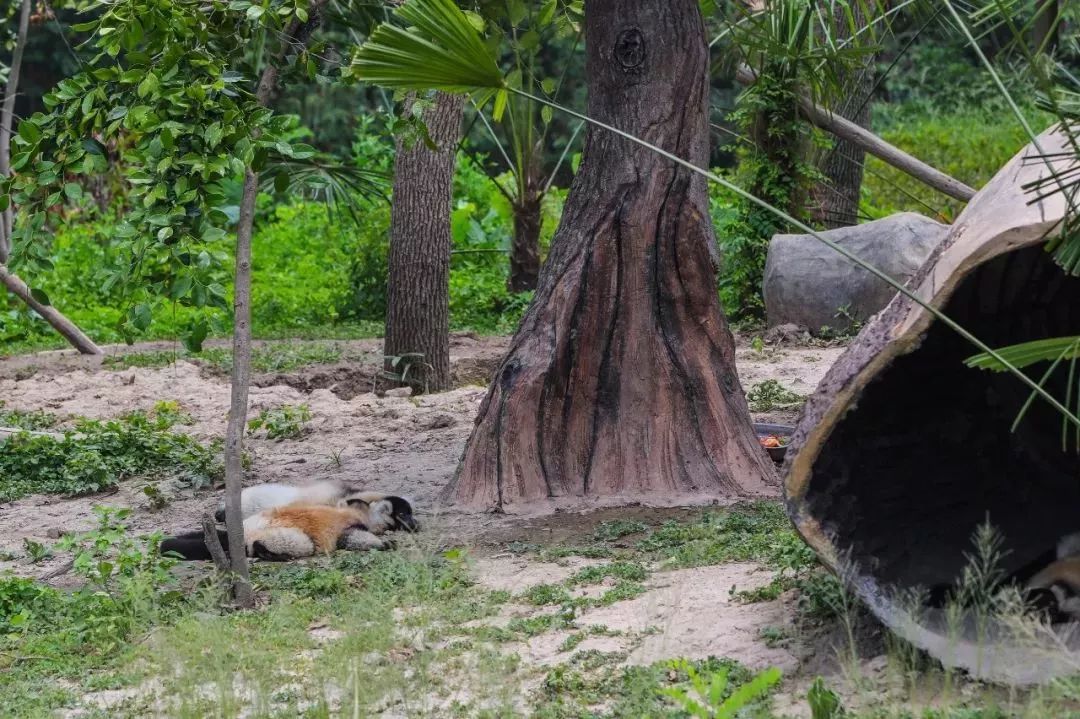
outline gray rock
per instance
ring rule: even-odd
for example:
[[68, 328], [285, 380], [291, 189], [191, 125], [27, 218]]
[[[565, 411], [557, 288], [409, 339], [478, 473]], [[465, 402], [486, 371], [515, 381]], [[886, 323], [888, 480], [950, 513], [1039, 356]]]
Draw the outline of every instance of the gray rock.
[[[790, 324], [805, 326], [816, 334], [824, 327], [838, 332], [851, 329], [853, 323], [863, 323], [883, 308], [895, 294], [895, 290], [886, 283], [850, 261], [810, 235], [779, 234], [773, 237], [769, 245], [763, 289], [769, 327]], [[901, 213], [872, 222], [823, 232], [824, 236], [901, 282], [909, 280], [948, 232], [950, 227], [915, 213]]]

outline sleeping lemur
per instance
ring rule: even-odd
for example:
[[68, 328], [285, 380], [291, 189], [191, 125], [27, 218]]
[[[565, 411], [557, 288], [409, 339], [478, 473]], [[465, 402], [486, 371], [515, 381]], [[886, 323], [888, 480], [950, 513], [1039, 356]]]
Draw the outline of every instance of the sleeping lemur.
[[[1054, 548], [1046, 551], [1010, 575], [999, 586], [1015, 585], [1022, 587], [1023, 600], [1033, 612], [1040, 614], [1051, 623], [1080, 621], [1080, 531], [1062, 537]], [[942, 607], [955, 598], [956, 586], [942, 584], [931, 589], [927, 604], [934, 607]]]
[[1056, 558], [1026, 581], [1024, 587], [1025, 595], [1038, 607], [1049, 610], [1051, 622], [1064, 621], [1080, 621], [1080, 532], [1063, 537], [1056, 546]]
[[[354, 492], [339, 500], [338, 507], [308, 503], [292, 503], [263, 510], [246, 518], [244, 522], [244, 534], [247, 556], [266, 560], [281, 561], [312, 556], [318, 553], [328, 554], [336, 549], [362, 550], [387, 548], [391, 543], [377, 535], [394, 530], [416, 531], [418, 527], [411, 504], [403, 498], [375, 492]], [[162, 540], [161, 553], [172, 552], [184, 560], [207, 560], [211, 558], [201, 530]], [[227, 554], [227, 533], [218, 529], [219, 539]]]
[[[243, 519], [266, 510], [291, 504], [336, 505], [350, 493], [350, 488], [345, 483], [335, 480], [327, 480], [300, 486], [293, 486], [276, 483], [269, 483], [243, 488], [241, 496], [241, 511]], [[225, 505], [222, 499], [214, 518], [219, 522], [225, 522]]]

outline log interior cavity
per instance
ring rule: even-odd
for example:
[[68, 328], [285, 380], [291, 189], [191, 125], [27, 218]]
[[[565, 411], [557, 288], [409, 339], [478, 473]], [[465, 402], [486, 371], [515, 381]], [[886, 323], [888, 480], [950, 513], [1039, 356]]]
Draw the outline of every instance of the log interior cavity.
[[[934, 322], [919, 347], [880, 372], [829, 435], [814, 466], [803, 505], [859, 569], [883, 588], [906, 589], [952, 583], [962, 570], [975, 528], [987, 518], [1003, 533], [1008, 551], [1001, 568], [1012, 573], [1054, 546], [1060, 535], [1080, 530], [1080, 467], [1074, 429], [1069, 429], [1069, 450], [1063, 453], [1061, 416], [1044, 402], [1036, 401], [1015, 434], [1009, 429], [1030, 392], [1013, 376], [966, 368], [962, 362], [977, 350], [940, 322]], [[1029, 246], [988, 261], [966, 276], [944, 309], [946, 313], [993, 347], [1052, 337], [1080, 334], [1080, 279], [1067, 277], [1040, 246]], [[1069, 363], [1061, 364], [1048, 384], [1055, 397], [1064, 397]], [[1049, 366], [1044, 362], [1026, 370], [1038, 381]], [[1078, 377], [1074, 379], [1072, 407], [1076, 405]]]

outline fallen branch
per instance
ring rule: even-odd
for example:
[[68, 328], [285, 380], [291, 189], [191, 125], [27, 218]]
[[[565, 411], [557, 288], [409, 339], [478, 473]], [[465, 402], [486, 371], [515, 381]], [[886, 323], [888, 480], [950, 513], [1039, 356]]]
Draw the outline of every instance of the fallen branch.
[[[974, 196], [975, 190], [967, 185], [903, 151], [856, 124], [818, 105], [808, 98], [800, 94], [798, 101], [800, 109], [808, 121], [820, 128], [859, 147], [897, 169], [952, 198], [966, 202]], [[737, 82], [748, 86], [756, 82], [757, 74], [748, 66], [741, 66], [736, 73]]]
[[15, 275], [4, 265], [0, 263], [0, 282], [10, 291], [24, 302], [55, 329], [73, 346], [82, 354], [91, 355], [102, 354], [102, 350], [78, 327], [52, 306], [45, 305], [39, 302], [33, 297], [29, 288], [19, 277]]
[[221, 543], [217, 531], [216, 524], [213, 518], [210, 514], [204, 514], [202, 521], [202, 525], [204, 536], [204, 541], [219, 572], [226, 574], [230, 573], [231, 569], [230, 563]]

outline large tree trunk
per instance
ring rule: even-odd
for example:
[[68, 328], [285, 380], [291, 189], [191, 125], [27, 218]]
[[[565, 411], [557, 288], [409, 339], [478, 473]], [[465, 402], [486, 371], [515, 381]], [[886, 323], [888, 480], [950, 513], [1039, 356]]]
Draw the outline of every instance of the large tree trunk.
[[[598, 129], [589, 129], [580, 174], [575, 178], [533, 301], [485, 399], [456, 477], [447, 489], [446, 498], [455, 504], [500, 511], [553, 498], [604, 497], [616, 502], [647, 494], [668, 502], [708, 496], [740, 497], [774, 492], [775, 473], [752, 431], [745, 398], [735, 371], [733, 340], [718, 302], [710, 246], [714, 241], [703, 179], [630, 141]], [[586, 6], [588, 114], [697, 164], [707, 162], [707, 48], [697, 0], [590, 1]]]
[[[864, 174], [865, 150], [852, 142], [841, 138], [836, 138], [834, 145], [825, 155], [820, 168], [823, 178], [816, 189], [815, 219], [829, 229], [857, 224], [861, 187]], [[834, 114], [854, 122], [864, 129], [870, 129], [871, 105], [868, 98], [874, 87], [874, 56], [867, 56], [861, 67], [848, 74], [844, 79], [845, 90], [841, 98], [830, 109]], [[864, 28], [866, 21], [861, 3], [855, 3], [851, 8], [859, 28]], [[846, 21], [837, 21], [836, 40], [842, 40], [851, 34]]]
[[420, 140], [408, 148], [400, 138], [396, 148], [389, 252], [388, 301], [384, 352], [387, 357], [386, 370], [400, 376], [407, 370], [403, 383], [425, 391], [442, 391], [450, 386], [449, 347], [449, 267], [452, 242], [450, 223], [453, 178], [457, 146], [461, 133], [463, 97], [438, 92], [433, 105], [423, 111], [423, 120], [431, 138], [439, 149], [433, 150]]

